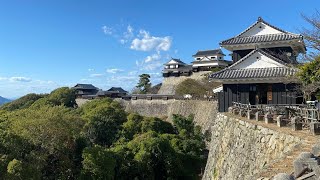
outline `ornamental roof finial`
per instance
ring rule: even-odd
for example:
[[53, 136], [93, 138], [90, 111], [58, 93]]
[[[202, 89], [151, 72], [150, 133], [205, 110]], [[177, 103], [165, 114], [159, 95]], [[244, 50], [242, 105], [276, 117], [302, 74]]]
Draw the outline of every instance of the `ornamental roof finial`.
[[259, 15], [258, 20], [259, 22], [263, 21], [263, 20]]

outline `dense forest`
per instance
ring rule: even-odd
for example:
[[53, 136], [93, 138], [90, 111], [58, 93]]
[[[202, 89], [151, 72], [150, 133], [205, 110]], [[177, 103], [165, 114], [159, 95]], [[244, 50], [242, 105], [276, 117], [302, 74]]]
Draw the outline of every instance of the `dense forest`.
[[199, 127], [193, 123], [193, 117], [183, 117], [179, 115], [173, 115], [172, 124], [154, 117], [145, 117], [124, 111], [120, 104], [108, 98], [91, 101], [81, 107], [77, 107], [75, 101], [75, 94], [73, 90], [68, 88], [59, 88], [47, 95], [30, 94], [0, 107], [0, 179], [198, 179], [206, 162], [204, 138]]

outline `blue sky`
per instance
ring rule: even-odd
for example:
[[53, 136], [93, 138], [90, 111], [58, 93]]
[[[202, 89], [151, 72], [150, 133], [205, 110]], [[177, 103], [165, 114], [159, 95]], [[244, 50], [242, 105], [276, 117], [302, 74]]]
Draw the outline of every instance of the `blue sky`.
[[0, 0], [0, 96], [15, 98], [32, 92], [37, 93], [46, 93], [58, 87], [65, 86], [72, 86], [78, 83], [91, 83], [102, 89], [106, 89], [112, 86], [121, 86], [128, 90], [132, 89], [138, 81], [138, 75], [142, 73], [150, 73], [154, 84], [161, 82], [161, 73], [162, 65], [171, 57], [179, 58], [188, 63], [192, 61], [192, 55], [198, 50], [218, 48], [218, 43], [239, 33], [256, 21], [259, 16], [263, 17], [266, 21], [285, 30], [297, 33], [303, 27], [308, 27], [301, 17], [301, 13], [311, 16], [320, 5], [320, 0], [299, 1], [295, 0], [270, 0], [266, 1], [246, 0], [226, 0], [222, 1], [204, 0], [187, 0], [183, 1], [173, 0], [152, 1], [148, 0], [61, 0]]

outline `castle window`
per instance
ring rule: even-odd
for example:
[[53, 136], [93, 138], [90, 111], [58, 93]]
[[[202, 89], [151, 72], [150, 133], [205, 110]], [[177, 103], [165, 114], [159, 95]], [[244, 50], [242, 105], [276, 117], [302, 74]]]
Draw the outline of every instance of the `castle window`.
[[211, 57], [211, 59], [215, 59], [217, 57]]
[[200, 60], [202, 59], [198, 57], [198, 58], [195, 59]]
[[220, 61], [222, 58], [223, 57], [219, 57]]

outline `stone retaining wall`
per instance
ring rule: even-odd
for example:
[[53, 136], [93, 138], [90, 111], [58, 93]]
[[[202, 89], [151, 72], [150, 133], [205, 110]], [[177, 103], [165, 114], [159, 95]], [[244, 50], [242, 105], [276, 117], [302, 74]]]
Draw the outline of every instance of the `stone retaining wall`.
[[212, 136], [210, 146], [210, 150], [206, 168], [203, 179], [207, 180], [212, 179], [223, 179], [227, 180], [236, 179], [256, 179], [255, 175], [266, 169], [268, 165], [272, 164], [275, 161], [284, 157], [291, 152], [294, 147], [300, 145], [302, 141], [301, 138], [290, 135], [247, 122], [224, 114], [219, 113], [212, 127]]
[[153, 116], [165, 119], [167, 119], [167, 121], [171, 121], [172, 115], [175, 114], [180, 114], [184, 116], [187, 116], [194, 113], [194, 120], [196, 124], [201, 126], [203, 131], [210, 130], [213, 124], [217, 114], [217, 101], [209, 101], [187, 100], [133, 100], [129, 101], [117, 99], [125, 108], [126, 112], [133, 112], [138, 113], [144, 116]]

